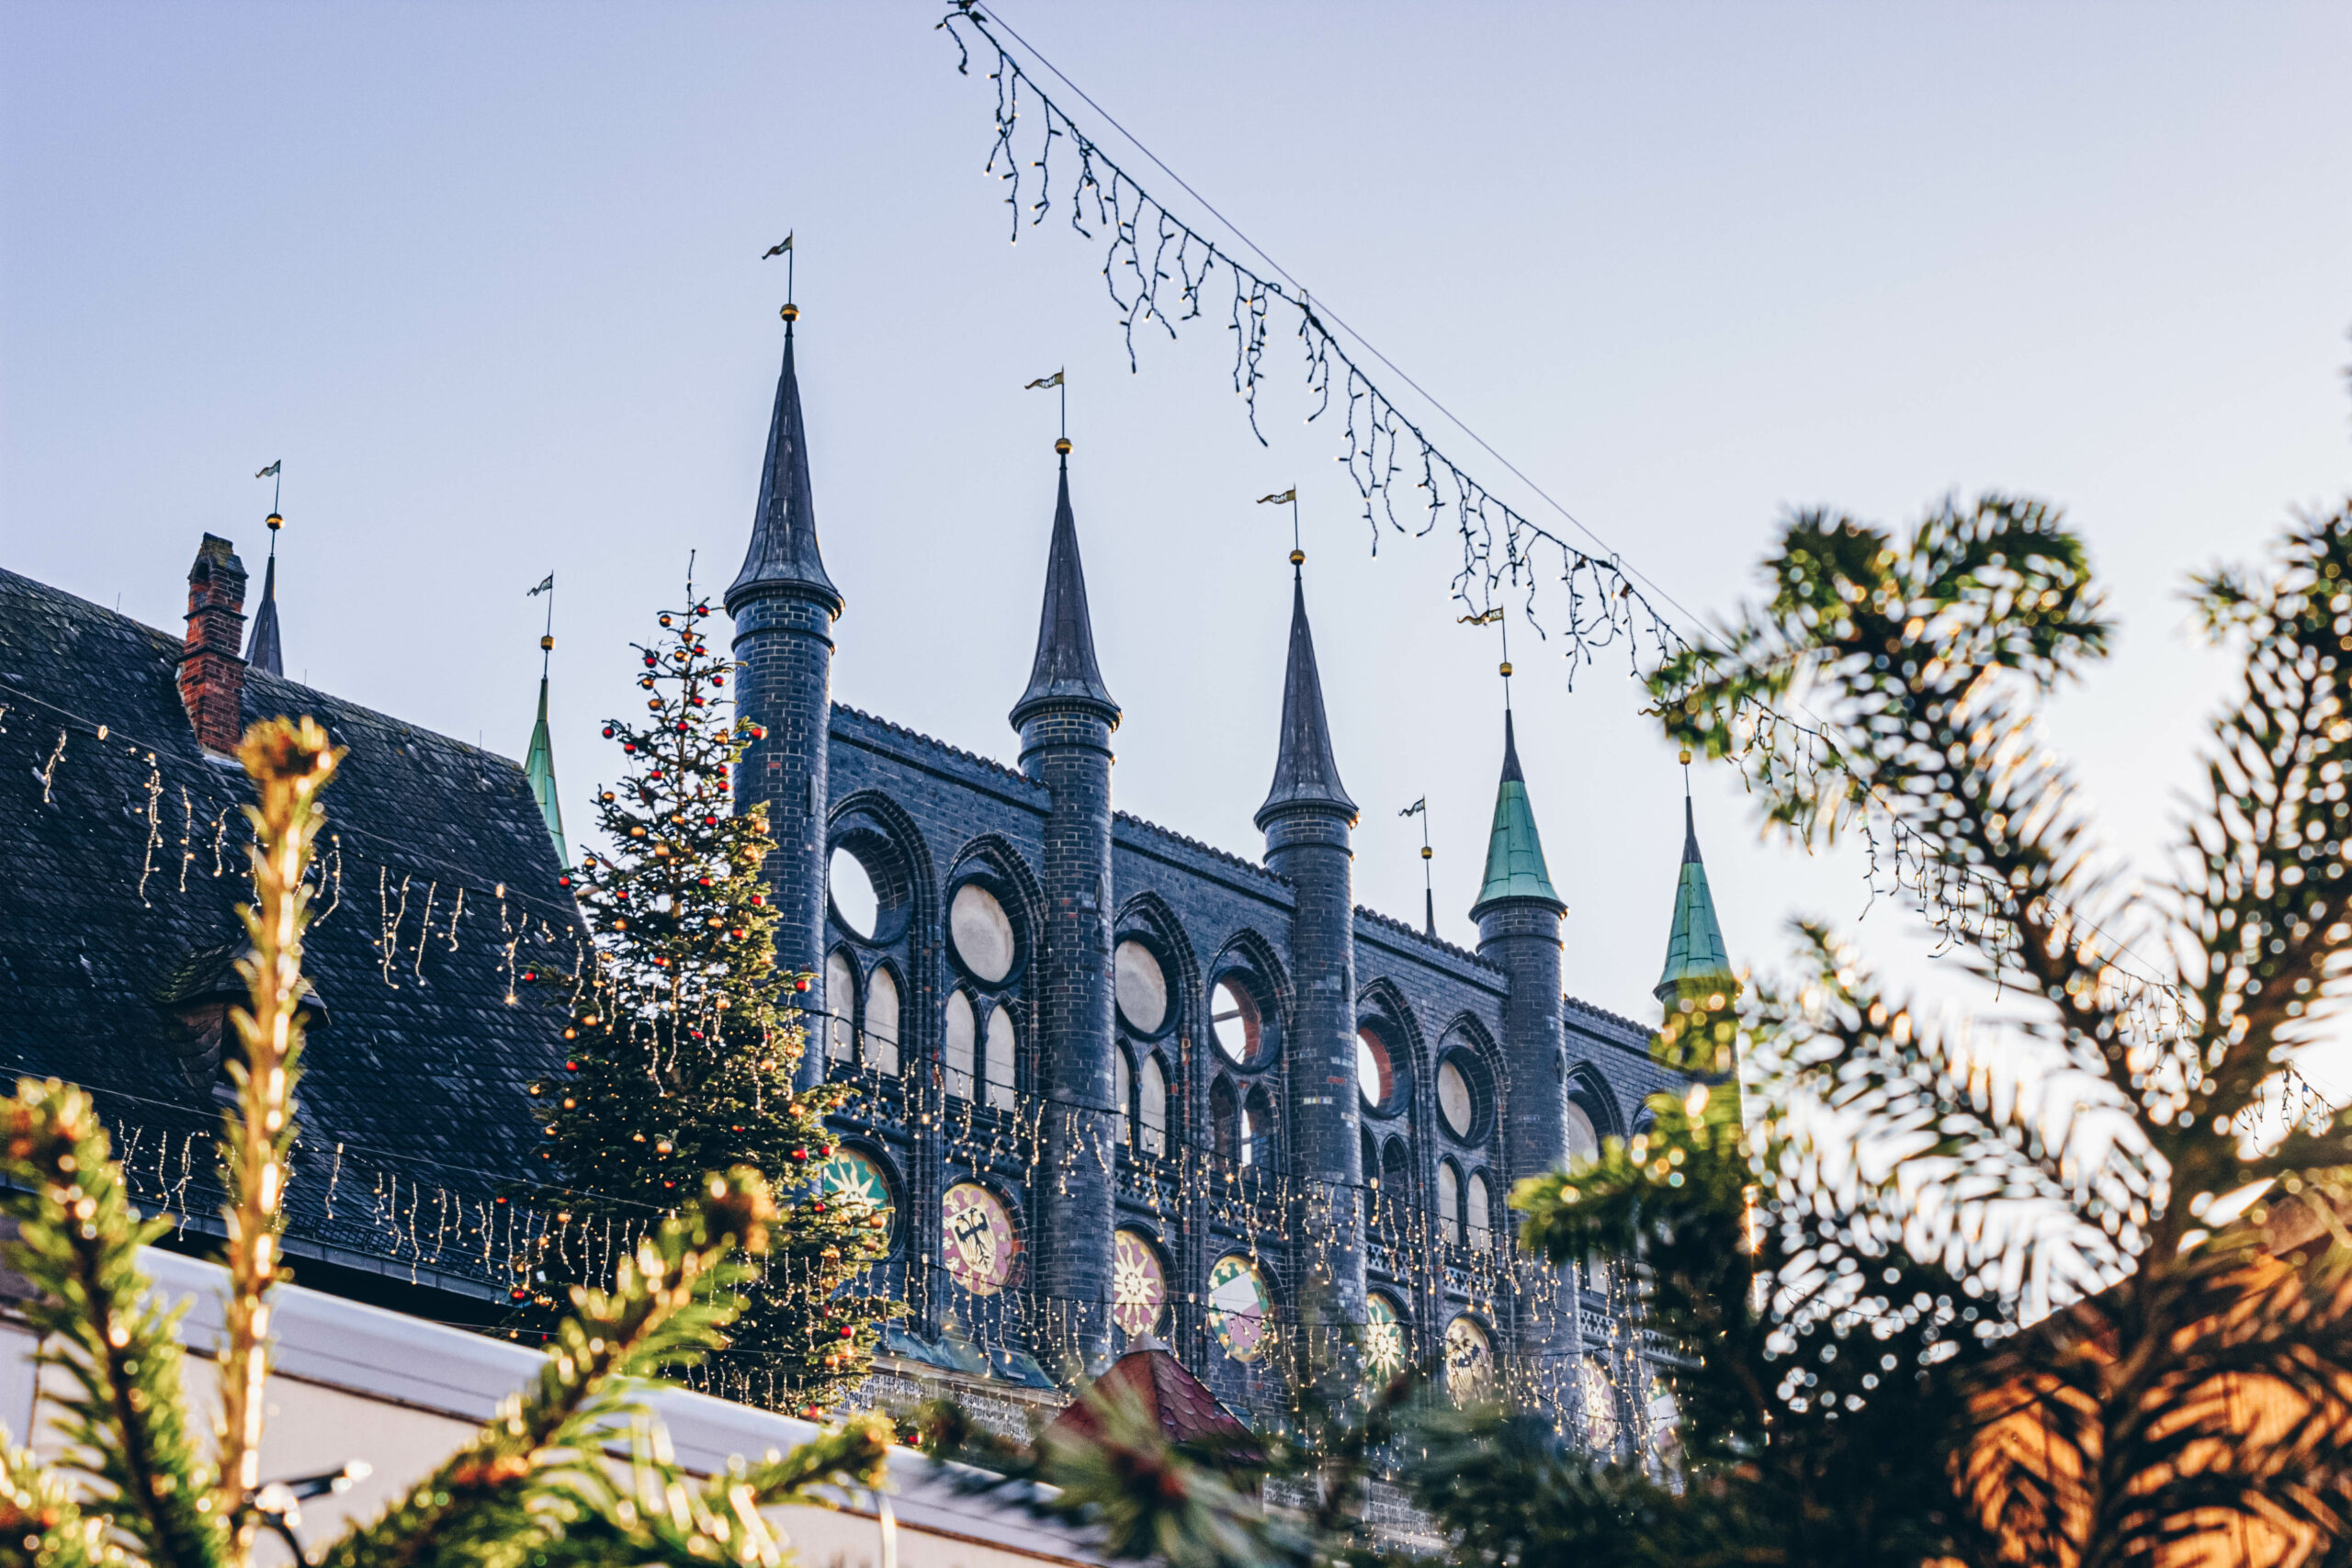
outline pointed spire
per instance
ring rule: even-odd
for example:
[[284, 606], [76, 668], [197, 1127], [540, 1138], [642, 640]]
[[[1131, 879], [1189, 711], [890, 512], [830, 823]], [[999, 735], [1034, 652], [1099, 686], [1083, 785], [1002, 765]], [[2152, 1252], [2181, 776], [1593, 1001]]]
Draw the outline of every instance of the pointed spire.
[[548, 723], [548, 677], [543, 667], [536, 721], [526, 757], [525, 773], [554, 844], [559, 863], [569, 866], [570, 857], [562, 824]]
[[768, 591], [797, 590], [825, 603], [837, 616], [842, 606], [842, 596], [825, 571], [819, 547], [801, 402], [795, 367], [793, 324], [798, 313], [796, 306], [784, 307], [786, 336], [752, 538], [742, 568], [726, 593], [730, 615], [741, 600]]
[[1336, 766], [1303, 591], [1303, 578], [1295, 566], [1294, 600], [1277, 763], [1270, 793], [1254, 818], [1261, 829], [1272, 815], [1301, 805], [1339, 808], [1352, 821], [1359, 810], [1341, 784]]
[[274, 547], [266, 567], [264, 593], [261, 604], [254, 618], [245, 656], [248, 665], [275, 676], [283, 676], [282, 655], [278, 615], [275, 595], [275, 556]]
[[1534, 898], [1566, 909], [1551, 882], [1515, 742], [1514, 719], [1506, 709], [1505, 747], [1483, 883], [1471, 914], [1475, 919], [1487, 906], [1508, 898]]
[[1695, 832], [1695, 820], [1690, 798], [1686, 795], [1686, 839], [1679, 874], [1668, 951], [1664, 969], [1653, 993], [1662, 1001], [1672, 1003], [1685, 981], [1734, 975], [1719, 926]]
[[1057, 499], [1052, 530], [1038, 638], [1029, 683], [1009, 716], [1016, 729], [1040, 708], [1071, 705], [1094, 710], [1115, 728], [1120, 710], [1102, 682], [1096, 660], [1084, 578], [1070, 499], [1066, 440], [1062, 446]]

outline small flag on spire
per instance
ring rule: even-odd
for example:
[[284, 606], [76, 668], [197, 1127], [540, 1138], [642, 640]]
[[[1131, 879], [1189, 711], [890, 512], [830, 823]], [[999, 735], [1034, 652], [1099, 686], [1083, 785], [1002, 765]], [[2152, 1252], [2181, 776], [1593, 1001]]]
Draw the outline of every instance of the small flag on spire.
[[282, 459], [274, 462], [256, 472], [254, 478], [274, 477], [279, 475], [282, 468]]
[[1476, 626], [1497, 623], [1503, 618], [1503, 608], [1497, 606], [1476, 615], [1457, 617], [1458, 624]]
[[1063, 370], [1057, 370], [1049, 377], [1045, 377], [1033, 380], [1025, 385], [1023, 389], [1035, 389], [1059, 387], [1065, 385]]
[[1407, 818], [1424, 813], [1427, 808], [1426, 797], [1422, 797], [1399, 812], [1400, 817]]
[[786, 239], [763, 254], [761, 259], [768, 259], [793, 252], [793, 232], [788, 232]]
[[554, 575], [550, 572], [542, 582], [526, 592], [526, 596], [536, 596], [543, 592], [551, 592], [555, 585]]
[[1296, 502], [1296, 494], [1295, 486], [1282, 492], [1260, 497], [1257, 504], [1277, 503], [1292, 503]]

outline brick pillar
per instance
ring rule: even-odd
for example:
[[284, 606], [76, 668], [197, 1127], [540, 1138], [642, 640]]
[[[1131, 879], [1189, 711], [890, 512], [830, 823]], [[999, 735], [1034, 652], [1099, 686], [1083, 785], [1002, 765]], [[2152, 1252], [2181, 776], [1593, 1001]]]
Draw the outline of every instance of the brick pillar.
[[240, 653], [245, 619], [242, 607], [248, 577], [230, 541], [207, 533], [188, 576], [189, 592], [185, 651], [178, 666], [178, 687], [198, 743], [205, 750], [220, 755], [234, 755], [243, 735], [243, 694], [246, 662]]
[[[834, 647], [831, 630], [841, 602], [796, 584], [761, 584], [730, 592], [726, 606], [735, 624], [737, 711], [766, 732], [747, 750], [734, 775], [734, 800], [739, 813], [765, 802], [773, 843], [763, 867], [779, 918], [774, 939], [779, 972], [821, 972], [827, 888], [829, 784], [830, 664]], [[804, 1088], [822, 1082], [825, 1064], [820, 1031], [812, 1028], [796, 1080]]]

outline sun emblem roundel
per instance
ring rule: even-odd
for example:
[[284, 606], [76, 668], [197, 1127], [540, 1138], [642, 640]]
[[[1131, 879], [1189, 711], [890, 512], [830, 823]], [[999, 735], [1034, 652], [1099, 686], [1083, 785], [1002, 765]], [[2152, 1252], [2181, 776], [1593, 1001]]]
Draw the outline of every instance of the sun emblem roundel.
[[1114, 1232], [1114, 1246], [1112, 1316], [1114, 1323], [1132, 1338], [1156, 1332], [1168, 1297], [1164, 1267], [1157, 1248], [1139, 1232], [1123, 1228]]

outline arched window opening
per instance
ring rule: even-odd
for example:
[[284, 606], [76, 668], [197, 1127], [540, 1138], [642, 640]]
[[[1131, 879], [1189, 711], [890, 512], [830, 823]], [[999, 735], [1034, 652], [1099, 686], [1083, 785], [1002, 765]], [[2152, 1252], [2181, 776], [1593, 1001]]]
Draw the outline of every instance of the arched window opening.
[[1400, 1220], [1412, 1209], [1414, 1186], [1407, 1146], [1401, 1139], [1390, 1139], [1383, 1150], [1378, 1168], [1381, 1173], [1383, 1213], [1392, 1220]]
[[974, 1014], [968, 997], [959, 989], [952, 994], [945, 1009], [944, 1045], [945, 1088], [950, 1096], [968, 1100], [974, 1098], [976, 1027]]
[[897, 1077], [899, 1071], [899, 1036], [900, 1006], [898, 984], [888, 969], [876, 969], [869, 987], [864, 1018], [865, 1064], [885, 1077]]
[[1262, 1040], [1262, 1019], [1256, 997], [1238, 977], [1229, 976], [1218, 981], [1212, 993], [1210, 1019], [1213, 1035], [1220, 1052], [1236, 1066], [1251, 1066], [1257, 1065]]
[[1241, 1134], [1241, 1161], [1244, 1166], [1263, 1168], [1272, 1163], [1273, 1116], [1270, 1099], [1262, 1089], [1251, 1089], [1243, 1105]]
[[1120, 1147], [1131, 1146], [1131, 1134], [1129, 1110], [1132, 1099], [1132, 1072], [1126, 1052], [1122, 1049], [1114, 1052], [1114, 1136]]
[[876, 933], [880, 904], [871, 874], [860, 857], [846, 847], [834, 847], [829, 859], [829, 895], [836, 922], [859, 939], [871, 939]]
[[1460, 1176], [1452, 1161], [1442, 1161], [1438, 1167], [1437, 1205], [1441, 1239], [1446, 1246], [1458, 1245], [1461, 1239], [1460, 1211]]
[[1012, 1110], [1014, 1106], [1014, 1083], [1017, 1037], [1009, 1009], [1000, 1006], [991, 1011], [986, 1030], [985, 1049], [986, 1105], [992, 1110]]
[[1237, 1099], [1229, 1082], [1220, 1079], [1213, 1087], [1210, 1099], [1210, 1115], [1215, 1149], [1219, 1158], [1230, 1164], [1238, 1164], [1240, 1159], [1239, 1112]]
[[827, 957], [823, 997], [825, 1055], [828, 1060], [847, 1062], [854, 1059], [854, 1023], [857, 1008], [857, 991], [854, 967], [846, 953], [836, 949]]
[[1572, 1101], [1566, 1106], [1566, 1152], [1571, 1158], [1594, 1156], [1600, 1153], [1600, 1142], [1593, 1121], [1582, 1107]]
[[1490, 1191], [1487, 1179], [1484, 1172], [1473, 1172], [1466, 1180], [1466, 1228], [1468, 1243], [1473, 1251], [1487, 1252], [1492, 1249], [1492, 1234], [1490, 1221]]
[[1146, 1056], [1141, 1068], [1138, 1118], [1141, 1125], [1143, 1152], [1153, 1156], [1164, 1156], [1167, 1152], [1168, 1136], [1167, 1088], [1165, 1074], [1158, 1056]]

